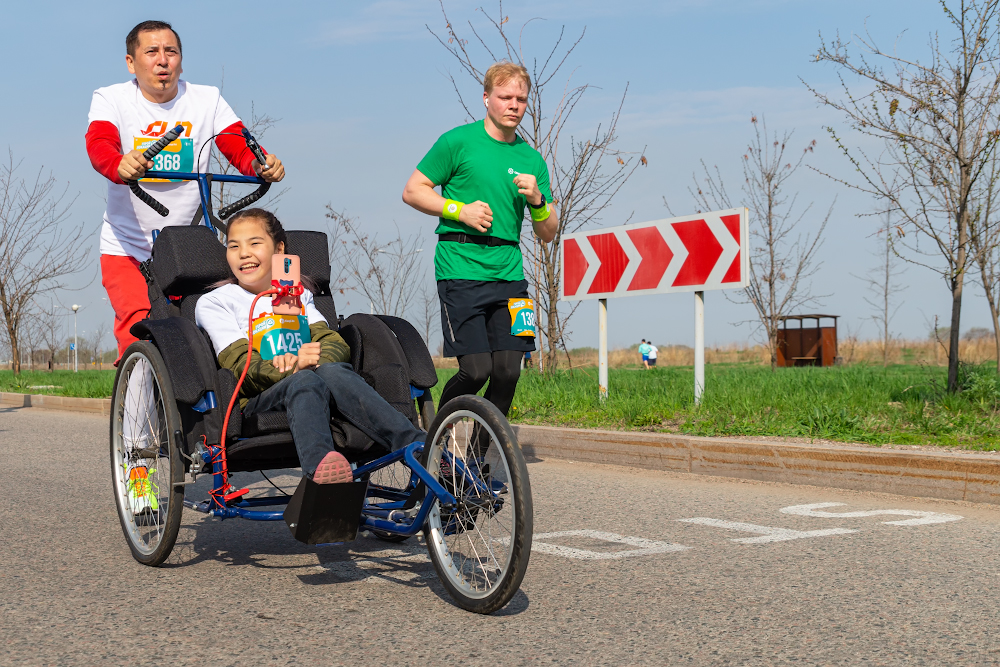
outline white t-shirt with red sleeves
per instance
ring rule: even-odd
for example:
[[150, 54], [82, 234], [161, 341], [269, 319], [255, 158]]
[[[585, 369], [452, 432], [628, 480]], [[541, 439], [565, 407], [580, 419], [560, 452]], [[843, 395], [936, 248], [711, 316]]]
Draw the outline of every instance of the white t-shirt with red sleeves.
[[[128, 82], [97, 89], [93, 95], [87, 124], [106, 120], [118, 128], [123, 152], [145, 148], [179, 123], [185, 127], [184, 134], [162, 151], [154, 161], [154, 169], [160, 171], [193, 172], [208, 172], [212, 145], [202, 147], [212, 136], [240, 120], [222, 97], [218, 88], [179, 81], [177, 97], [164, 104], [153, 103], [143, 97], [135, 79]], [[143, 179], [140, 185], [170, 210], [169, 216], [164, 218], [134, 196], [127, 185], [108, 182], [107, 206], [101, 232], [100, 253], [109, 255], [130, 256], [143, 262], [150, 256], [154, 232], [165, 227], [190, 224], [200, 204], [197, 181], [186, 182]]]

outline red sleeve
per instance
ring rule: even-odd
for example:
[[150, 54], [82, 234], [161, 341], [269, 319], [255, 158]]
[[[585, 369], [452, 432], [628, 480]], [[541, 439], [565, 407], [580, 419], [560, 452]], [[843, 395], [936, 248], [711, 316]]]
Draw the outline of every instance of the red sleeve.
[[[252, 163], [255, 158], [252, 152], [247, 148], [246, 143], [241, 134], [244, 126], [240, 120], [223, 130], [221, 134], [215, 138], [215, 142], [218, 148], [232, 165], [237, 168], [240, 173], [247, 176], [255, 176], [257, 172], [253, 170]], [[266, 156], [268, 152], [261, 147]]]
[[118, 167], [123, 155], [119, 132], [118, 128], [112, 123], [107, 121], [93, 121], [89, 126], [86, 136], [86, 145], [89, 158], [96, 171], [114, 183], [119, 184], [124, 184], [118, 174]]

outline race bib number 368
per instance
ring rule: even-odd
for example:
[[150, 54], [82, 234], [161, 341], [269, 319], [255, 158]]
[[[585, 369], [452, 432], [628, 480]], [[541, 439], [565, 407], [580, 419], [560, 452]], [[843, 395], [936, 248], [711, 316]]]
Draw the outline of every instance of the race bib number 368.
[[[193, 138], [179, 138], [166, 146], [153, 160], [154, 165], [153, 169], [157, 171], [178, 172], [193, 172], [194, 161]], [[160, 137], [134, 137], [134, 150], [144, 150], [157, 141]], [[180, 182], [176, 179], [157, 179], [143, 178], [142, 182]]]
[[253, 320], [253, 348], [257, 350], [263, 359], [270, 360], [287, 353], [296, 354], [302, 345], [310, 342], [310, 334], [307, 317], [300, 315], [277, 315], [266, 313]]

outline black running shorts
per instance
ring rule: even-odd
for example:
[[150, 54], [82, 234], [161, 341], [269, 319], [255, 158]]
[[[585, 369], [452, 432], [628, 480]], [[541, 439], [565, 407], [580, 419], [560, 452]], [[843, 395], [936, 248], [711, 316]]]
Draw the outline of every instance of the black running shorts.
[[450, 279], [437, 281], [441, 310], [444, 357], [451, 357], [505, 350], [526, 352], [535, 350], [534, 338], [529, 336], [514, 336], [510, 333], [512, 324], [508, 304], [510, 298], [528, 298], [528, 281], [485, 281]]

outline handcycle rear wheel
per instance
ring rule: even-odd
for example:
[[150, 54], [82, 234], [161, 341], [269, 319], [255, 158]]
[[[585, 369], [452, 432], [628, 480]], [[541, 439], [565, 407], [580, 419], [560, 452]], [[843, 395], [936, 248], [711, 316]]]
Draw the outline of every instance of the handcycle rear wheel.
[[181, 422], [167, 369], [157, 348], [148, 341], [139, 341], [129, 346], [122, 357], [115, 379], [110, 426], [110, 452], [113, 489], [121, 527], [133, 556], [138, 562], [151, 566], [158, 566], [169, 556], [177, 537], [182, 515], [184, 492], [184, 467], [176, 435], [180, 432]]
[[459, 505], [451, 511], [435, 500], [423, 531], [431, 560], [443, 584], [460, 607], [473, 612], [489, 614], [505, 606], [518, 590], [527, 568], [532, 543], [533, 515], [532, 497], [526, 464], [510, 425], [496, 407], [481, 397], [468, 395], [455, 398], [442, 407], [433, 423], [425, 450], [427, 470], [457, 499]]

